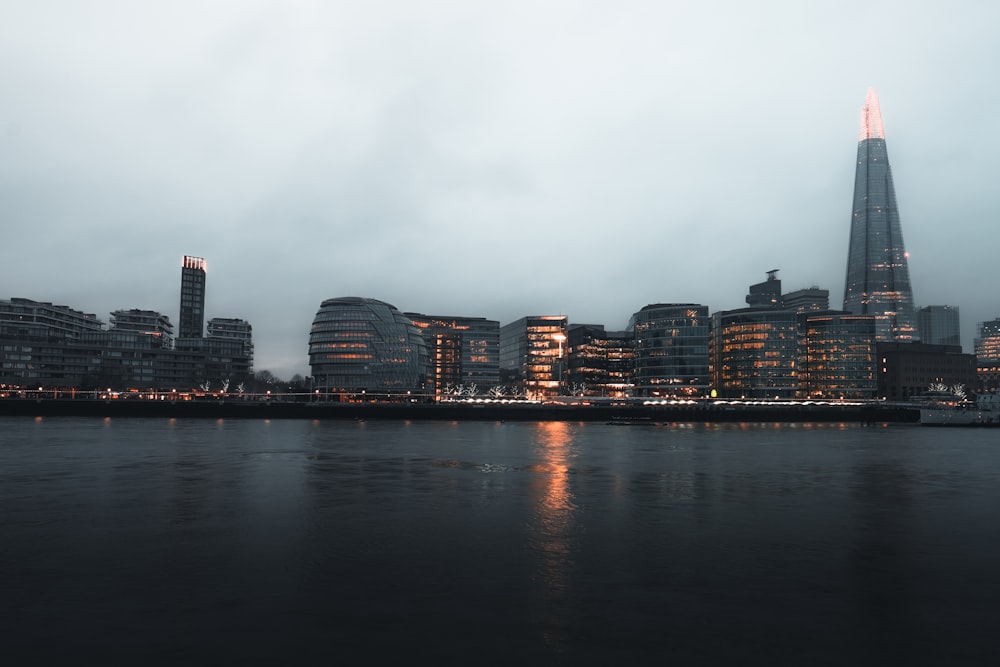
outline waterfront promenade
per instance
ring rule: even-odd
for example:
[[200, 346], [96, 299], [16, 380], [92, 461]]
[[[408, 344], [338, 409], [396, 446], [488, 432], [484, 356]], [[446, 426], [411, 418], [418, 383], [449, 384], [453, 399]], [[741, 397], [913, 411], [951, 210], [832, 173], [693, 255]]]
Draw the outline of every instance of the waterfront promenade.
[[7, 398], [0, 401], [0, 416], [22, 416], [33, 417], [66, 416], [169, 418], [332, 419], [539, 421], [604, 422], [637, 425], [673, 422], [782, 422], [917, 423], [920, 411], [913, 407], [876, 402], [864, 403], [805, 403], [797, 401], [716, 402], [706, 401], [693, 404], [666, 404], [652, 405], [636, 403], [590, 405], [523, 403], [377, 403], [300, 402], [275, 400], [209, 399], [183, 401], [122, 399], [117, 400], [50, 398]]

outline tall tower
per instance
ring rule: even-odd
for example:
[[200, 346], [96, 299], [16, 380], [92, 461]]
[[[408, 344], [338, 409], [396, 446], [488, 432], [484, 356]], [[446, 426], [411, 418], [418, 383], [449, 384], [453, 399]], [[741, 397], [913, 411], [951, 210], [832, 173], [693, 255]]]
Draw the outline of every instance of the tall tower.
[[178, 338], [202, 338], [204, 334], [204, 313], [206, 274], [207, 264], [203, 258], [188, 256], [183, 256], [178, 331]]
[[861, 115], [852, 218], [843, 310], [860, 315], [873, 315], [876, 319], [876, 337], [878, 341], [912, 342], [918, 338], [914, 304], [895, 193], [887, 152], [878, 100], [874, 91], [869, 89]]

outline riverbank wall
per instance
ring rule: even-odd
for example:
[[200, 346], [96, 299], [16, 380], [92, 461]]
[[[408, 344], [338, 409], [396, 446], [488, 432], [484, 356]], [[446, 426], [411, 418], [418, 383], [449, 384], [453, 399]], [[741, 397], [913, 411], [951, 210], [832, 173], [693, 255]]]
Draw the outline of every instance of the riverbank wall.
[[913, 407], [878, 404], [814, 405], [605, 405], [593, 406], [540, 404], [388, 403], [343, 403], [222, 400], [168, 401], [145, 400], [29, 399], [0, 399], [0, 416], [42, 417], [67, 416], [88, 417], [254, 419], [391, 420], [563, 421], [602, 422], [636, 425], [672, 422], [797, 422], [913, 423], [919, 422], [919, 411]]

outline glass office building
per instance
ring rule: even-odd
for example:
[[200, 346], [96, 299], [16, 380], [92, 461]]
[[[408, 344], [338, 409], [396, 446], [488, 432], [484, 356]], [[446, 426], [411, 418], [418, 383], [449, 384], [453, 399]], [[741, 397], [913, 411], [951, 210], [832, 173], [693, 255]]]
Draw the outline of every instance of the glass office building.
[[876, 396], [877, 389], [875, 335], [875, 318], [834, 311], [799, 314], [800, 340], [800, 351], [798, 371], [799, 389], [800, 396], [804, 398], [837, 398], [870, 399]]
[[375, 391], [392, 392], [423, 391], [428, 360], [427, 347], [418, 329], [411, 320], [391, 305], [374, 299], [355, 297], [341, 297], [323, 301], [314, 319], [309, 338], [309, 358], [316, 389], [323, 391]]
[[635, 338], [632, 332], [610, 332], [605, 330], [603, 325], [571, 324], [568, 331], [565, 377], [567, 394], [599, 397], [622, 398], [632, 396], [633, 386]]
[[797, 314], [793, 311], [774, 308], [747, 308], [713, 313], [710, 337], [711, 367], [712, 385], [720, 397], [766, 399], [796, 397], [799, 389], [797, 373], [798, 343]]
[[564, 377], [568, 322], [566, 316], [560, 315], [525, 316], [500, 328], [500, 372], [515, 386], [524, 390], [529, 397], [540, 398], [555, 396], [561, 394]]
[[478, 317], [435, 316], [407, 312], [406, 315], [420, 331], [426, 344], [429, 358], [428, 379], [428, 391], [440, 396], [449, 389], [461, 387], [467, 391], [485, 392], [500, 385], [499, 364], [499, 321]]
[[878, 99], [870, 89], [862, 111], [860, 139], [858, 146], [853, 207], [843, 310], [859, 315], [873, 315], [876, 319], [876, 336], [879, 341], [910, 342], [918, 338], [913, 297], [892, 175], [888, 159]]
[[938, 345], [961, 345], [959, 308], [954, 306], [942, 305], [923, 306], [918, 312], [918, 322], [921, 342]]
[[708, 307], [700, 304], [685, 303], [681, 304], [649, 304], [631, 316], [628, 327], [635, 337], [634, 396], [650, 396], [701, 395], [706, 393], [709, 387], [709, 324]]

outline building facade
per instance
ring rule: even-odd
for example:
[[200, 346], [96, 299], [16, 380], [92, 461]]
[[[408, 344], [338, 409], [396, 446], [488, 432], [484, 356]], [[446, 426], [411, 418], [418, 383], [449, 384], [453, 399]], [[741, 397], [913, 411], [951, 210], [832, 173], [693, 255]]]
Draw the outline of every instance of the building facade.
[[84, 339], [89, 334], [98, 334], [105, 331], [104, 323], [94, 315], [65, 306], [23, 298], [13, 298], [0, 301], [0, 384], [21, 386], [76, 387], [83, 385], [88, 377], [95, 376], [100, 367], [100, 351]]
[[178, 338], [200, 338], [204, 336], [205, 316], [205, 298], [207, 267], [206, 259], [190, 256], [183, 256], [182, 265], [178, 334]]
[[829, 290], [824, 289], [814, 286], [813, 287], [797, 290], [787, 293], [782, 296], [782, 304], [784, 308], [795, 311], [800, 314], [811, 312], [829, 311]]
[[858, 146], [852, 217], [843, 309], [857, 315], [873, 315], [876, 319], [876, 334], [879, 341], [911, 342], [918, 338], [917, 324], [908, 267], [908, 256], [905, 250], [892, 175], [888, 159], [878, 99], [870, 89], [862, 110], [860, 138]]
[[798, 333], [796, 312], [779, 308], [745, 308], [736, 310], [715, 312], [712, 316], [709, 340], [711, 385], [717, 395], [726, 398], [744, 398], [765, 399], [797, 397], [799, 389], [797, 370], [798, 350]]
[[635, 336], [631, 331], [613, 332], [606, 331], [602, 325], [570, 324], [568, 330], [565, 381], [568, 394], [598, 397], [621, 398], [633, 396], [633, 377], [635, 362]]
[[500, 366], [502, 378], [531, 397], [545, 398], [561, 394], [564, 377], [568, 322], [565, 315], [540, 315], [523, 317], [500, 328]]
[[425, 389], [428, 354], [424, 339], [412, 321], [390, 304], [370, 298], [342, 297], [323, 301], [313, 321], [308, 346], [311, 371], [317, 389], [322, 392], [351, 393], [365, 391], [404, 394], [408, 392], [423, 393]]
[[974, 343], [979, 389], [987, 391], [997, 391], [1000, 387], [1000, 318], [982, 322], [978, 326], [978, 336], [974, 339]]
[[875, 318], [871, 316], [861, 316], [839, 311], [807, 311], [799, 313], [799, 359], [798, 368], [799, 396], [803, 398], [834, 398], [871, 399], [877, 396], [877, 375], [875, 329]]
[[908, 401], [911, 397], [927, 392], [933, 384], [943, 384], [950, 387], [960, 385], [968, 390], [975, 391], [978, 381], [975, 354], [963, 354], [960, 346], [933, 345], [921, 343], [903, 343], [879, 342], [876, 347], [879, 369], [878, 382], [878, 396], [890, 401]]
[[434, 316], [415, 313], [404, 313], [420, 331], [428, 350], [427, 390], [439, 397], [450, 390], [460, 389], [472, 393], [485, 392], [500, 385], [499, 358], [499, 345], [500, 329], [498, 321], [479, 317]]
[[153, 310], [131, 309], [113, 311], [110, 315], [110, 325], [112, 330], [123, 332], [131, 332], [151, 337], [151, 346], [157, 348], [172, 349], [174, 340], [173, 335], [173, 326], [167, 316]]
[[953, 306], [943, 305], [936, 306], [926, 306], [919, 309], [918, 314], [918, 325], [921, 342], [937, 345], [961, 345], [959, 309]]
[[709, 389], [709, 321], [708, 307], [699, 303], [649, 304], [631, 316], [628, 327], [635, 337], [635, 349], [634, 394], [639, 397], [704, 395]]

